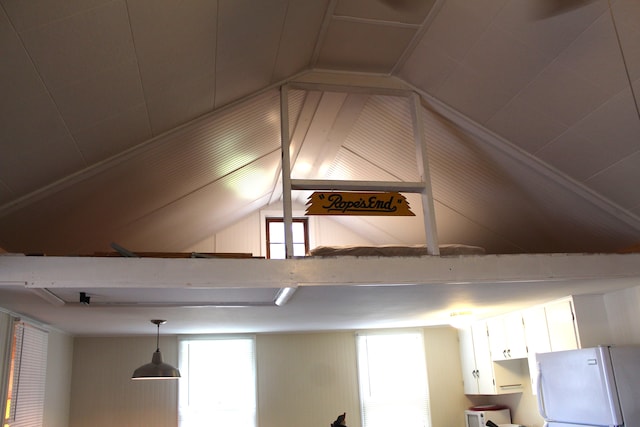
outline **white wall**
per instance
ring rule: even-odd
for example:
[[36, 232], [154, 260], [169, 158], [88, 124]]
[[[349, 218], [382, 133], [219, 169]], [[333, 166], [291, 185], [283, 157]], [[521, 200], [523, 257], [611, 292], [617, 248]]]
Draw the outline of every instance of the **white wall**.
[[[319, 333], [261, 334], [257, 336], [259, 427], [299, 426], [310, 427], [327, 427], [340, 412], [348, 412], [348, 427], [360, 427], [354, 331]], [[130, 375], [137, 366], [148, 362], [155, 347], [154, 338], [75, 338], [70, 421], [69, 426], [144, 426], [165, 427], [177, 425], [177, 381], [130, 381]], [[432, 407], [433, 427], [463, 427], [463, 410], [469, 405], [463, 393], [456, 331], [452, 328], [424, 328]], [[177, 365], [177, 337], [162, 337], [160, 347], [167, 362]]]
[[610, 328], [612, 335], [612, 342], [616, 345], [640, 345], [640, 285], [636, 287], [611, 293], [605, 294], [604, 299]]
[[[250, 253], [254, 256], [266, 256], [265, 237], [265, 216], [282, 216], [282, 210], [280, 204], [274, 204], [252, 213], [226, 228], [184, 250], [186, 252], [213, 252]], [[373, 243], [328, 217], [316, 216], [309, 216], [309, 223], [310, 234], [309, 238], [310, 248], [323, 245], [369, 245]], [[305, 209], [303, 205], [295, 205], [293, 216], [303, 216]]]

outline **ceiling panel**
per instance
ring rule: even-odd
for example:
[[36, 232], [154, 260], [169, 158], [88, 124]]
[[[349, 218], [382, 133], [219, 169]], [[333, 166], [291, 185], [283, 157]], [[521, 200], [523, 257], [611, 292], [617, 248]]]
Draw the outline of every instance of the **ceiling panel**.
[[103, 119], [99, 122], [73, 132], [73, 137], [82, 156], [87, 164], [94, 164], [133, 147], [141, 141], [149, 139], [152, 135], [146, 106], [143, 102], [135, 106], [120, 110], [115, 114]]
[[[219, 0], [218, 33], [216, 51], [216, 82], [215, 107], [222, 106], [239, 97], [250, 94], [272, 83], [272, 77], [278, 53], [278, 44], [281, 38], [287, 10], [287, 1], [277, 0], [269, 2], [257, 2], [249, 0]], [[251, 33], [245, 30], [251, 27]]]
[[[603, 14], [572, 43], [571, 47], [559, 55], [557, 61], [559, 65], [573, 70], [585, 79], [605, 90], [610, 95], [614, 95], [629, 86], [624, 69], [624, 64], [617, 41], [616, 33], [611, 21], [611, 17], [607, 14]], [[640, 33], [627, 26], [627, 28], [621, 28], [621, 33], [626, 35], [624, 49], [630, 60], [634, 57], [630, 54], [635, 53], [636, 58], [640, 59], [637, 55], [640, 51]], [[635, 74], [635, 78], [639, 77], [640, 69]]]
[[135, 54], [126, 6], [124, 2], [117, 1], [107, 3], [101, 6], [78, 13], [20, 33], [21, 38], [46, 85], [51, 88], [63, 86], [92, 76], [120, 63], [135, 60]]
[[353, 21], [334, 17], [331, 21], [317, 60], [316, 66], [320, 68], [349, 70], [354, 71], [382, 73], [390, 73], [406, 47], [416, 34], [417, 28], [401, 26], [381, 25], [368, 22]]
[[403, 79], [429, 93], [436, 93], [458, 64], [458, 62], [450, 57], [445, 49], [443, 49], [440, 43], [432, 41], [431, 37], [423, 37], [409, 56], [404, 63], [398, 74]]
[[142, 82], [146, 95], [153, 96], [175, 86], [184, 87], [190, 80], [214, 79], [216, 46], [217, 18], [217, 1], [194, 1], [187, 3], [168, 0], [135, 0], [128, 2], [128, 8]]
[[458, 62], [463, 60], [492, 21], [496, 13], [500, 11], [506, 0], [493, 0], [480, 2], [472, 2], [465, 0], [449, 0], [444, 3], [433, 23], [429, 26], [423, 37], [423, 41], [435, 45], [448, 56]]
[[640, 149], [636, 152], [592, 177], [588, 181], [589, 185], [597, 191], [609, 195], [612, 201], [627, 209], [635, 209], [640, 203], [640, 192], [637, 185], [640, 180], [640, 169], [638, 166], [640, 163]]
[[510, 33], [512, 37], [541, 54], [550, 58], [554, 58], [573, 44], [574, 40], [598, 19], [602, 15], [607, 13], [607, 0], [600, 0], [587, 2], [581, 7], [573, 9], [570, 13], [563, 13], [544, 15], [537, 14], [535, 2], [519, 0], [520, 1], [505, 1], [504, 6], [496, 16], [494, 23]]
[[399, 22], [411, 24], [420, 24], [425, 19], [435, 3], [435, 0], [413, 1], [381, 0], [339, 0], [334, 11], [334, 15], [385, 21], [394, 22]]
[[[518, 96], [522, 98], [521, 102], [530, 103], [537, 108], [548, 113], [567, 126], [571, 126], [583, 119], [592, 111], [600, 106], [608, 97], [607, 92], [603, 89], [586, 80], [573, 70], [565, 67], [558, 63], [552, 63], [529, 84]], [[553, 93], [563, 94], [560, 96], [548, 96]]]
[[486, 122], [487, 126], [519, 147], [530, 153], [537, 153], [539, 149], [548, 146], [549, 142], [559, 137], [564, 137], [563, 133], [569, 130], [567, 126], [559, 122], [550, 114], [540, 109], [536, 108], [519, 97], [516, 97], [495, 114], [490, 120]]
[[117, 115], [120, 111], [128, 109], [144, 103], [143, 91], [138, 73], [138, 65], [132, 57], [130, 60], [118, 63], [100, 70], [86, 79], [71, 83], [63, 87], [56, 87], [51, 90], [52, 96], [64, 119], [67, 126], [72, 132], [87, 127], [87, 124], [92, 124], [102, 121], [103, 118]]
[[272, 81], [280, 81], [305, 69], [309, 66], [315, 49], [324, 19], [329, 0], [318, 0], [314, 1], [294, 1], [288, 3], [285, 20], [279, 45], [276, 62], [273, 72]]
[[207, 113], [213, 109], [215, 81], [212, 75], [196, 79], [178, 81], [159, 90], [147, 97], [148, 118], [154, 135], [159, 135]]
[[18, 35], [12, 26], [4, 10], [0, 9], [0, 54], [7, 65], [11, 63], [11, 67], [4, 67], [0, 68], [0, 90], [4, 95], [0, 100], [0, 105], [3, 110], [7, 108], [12, 104], [11, 100], [23, 98], [29, 98], [40, 95], [44, 92], [45, 88], [33, 65], [32, 61], [24, 47]]
[[0, 0], [3, 8], [11, 18], [12, 23], [18, 31], [23, 31], [42, 26], [61, 19], [99, 7], [107, 3], [113, 2], [113, 0], [67, 0], [63, 2], [52, 2], [48, 0], [35, 0], [26, 2], [18, 0]]

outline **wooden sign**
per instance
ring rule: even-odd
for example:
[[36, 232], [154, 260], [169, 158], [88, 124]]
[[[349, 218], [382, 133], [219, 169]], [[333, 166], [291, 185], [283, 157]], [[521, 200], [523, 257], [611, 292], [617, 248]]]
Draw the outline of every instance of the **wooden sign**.
[[401, 194], [397, 192], [315, 192], [308, 198], [306, 215], [342, 215], [375, 216], [416, 216], [411, 210], [405, 197]]

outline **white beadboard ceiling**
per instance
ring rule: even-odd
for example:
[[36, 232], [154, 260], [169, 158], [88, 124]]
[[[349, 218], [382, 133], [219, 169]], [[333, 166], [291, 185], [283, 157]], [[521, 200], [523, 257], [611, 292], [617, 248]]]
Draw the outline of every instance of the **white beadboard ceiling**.
[[[0, 200], [0, 246], [5, 252], [53, 255], [83, 255], [109, 251], [113, 241], [133, 251], [178, 252], [189, 250], [250, 213], [281, 199], [279, 85], [296, 82], [289, 92], [290, 129], [294, 178], [418, 181], [408, 93], [415, 90], [421, 97], [439, 242], [483, 246], [489, 254], [621, 251], [640, 244], [640, 118], [636, 99], [640, 91], [640, 2], [633, 0], [594, 0], [573, 8], [547, 9], [548, 0], [313, 0], [224, 0], [177, 2], [172, 0], [0, 1]], [[418, 217], [399, 224], [388, 218], [340, 218], [339, 223], [379, 244], [417, 244], [425, 242], [419, 197], [409, 196]], [[299, 192], [293, 198], [303, 204], [307, 193]]]

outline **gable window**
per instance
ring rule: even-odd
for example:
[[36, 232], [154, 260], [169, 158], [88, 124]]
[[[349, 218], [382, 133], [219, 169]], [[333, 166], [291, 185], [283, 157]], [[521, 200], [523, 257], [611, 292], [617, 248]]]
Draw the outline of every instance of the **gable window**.
[[256, 380], [255, 337], [203, 337], [181, 339], [179, 346], [179, 367], [181, 374], [179, 385], [179, 427], [231, 426], [240, 427], [256, 427]]
[[362, 427], [387, 427], [391, 425], [399, 425], [405, 427], [431, 427], [430, 417], [426, 365], [422, 331], [407, 331], [390, 333], [361, 333], [357, 335], [358, 370], [363, 423]]
[[[285, 249], [284, 222], [283, 218], [266, 218], [267, 258], [272, 259], [286, 259]], [[293, 256], [305, 256], [308, 251], [308, 218], [292, 218], [292, 225], [293, 249]]]

